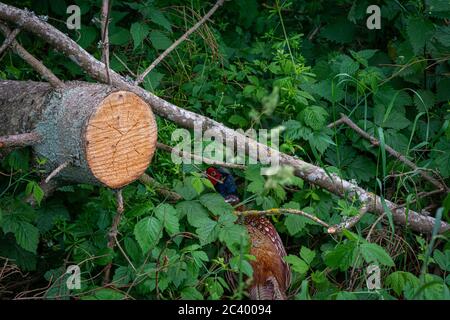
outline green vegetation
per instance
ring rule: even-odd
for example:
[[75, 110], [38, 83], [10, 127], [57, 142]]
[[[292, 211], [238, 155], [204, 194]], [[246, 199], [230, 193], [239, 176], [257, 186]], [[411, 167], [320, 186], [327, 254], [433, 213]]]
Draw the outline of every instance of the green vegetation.
[[[142, 87], [179, 106], [206, 115], [232, 128], [272, 129], [282, 126], [280, 149], [355, 182], [363, 188], [417, 211], [425, 209], [439, 220], [449, 221], [450, 197], [445, 192], [424, 198], [419, 195], [437, 188], [384, 150], [387, 144], [448, 185], [450, 176], [450, 2], [442, 0], [328, 1], [267, 1], [248, 0], [226, 2], [210, 20], [174, 51], [146, 77]], [[147, 173], [183, 197], [183, 201], [172, 203], [150, 186], [136, 182], [123, 189], [125, 210], [119, 226], [118, 245], [112, 250], [108, 248], [108, 233], [116, 212], [115, 191], [88, 185], [64, 186], [46, 200], [39, 185], [41, 168], [46, 159], [33, 160], [29, 149], [17, 149], [0, 159], [0, 265], [12, 262], [28, 275], [14, 274], [0, 281], [0, 296], [13, 297], [25, 290], [44, 288], [32, 293], [50, 299], [74, 296], [84, 299], [240, 299], [246, 297], [245, 279], [252, 274], [246, 229], [237, 223], [231, 206], [225, 203], [201, 174], [207, 165], [174, 165], [169, 154], [158, 151]], [[389, 211], [383, 224], [375, 214], [367, 213], [351, 230], [332, 236], [321, 226], [301, 216], [292, 215], [271, 217], [288, 251], [287, 261], [292, 266], [293, 279], [289, 294], [291, 299], [450, 299], [450, 246], [447, 234], [424, 235], [393, 223]], [[214, 4], [198, 0], [184, 1], [150, 0], [139, 2], [115, 0], [112, 7], [110, 29], [111, 69], [134, 78], [202, 16]], [[332, 225], [359, 213], [360, 203], [339, 198], [296, 177], [288, 169], [269, 177], [260, 175], [260, 166], [250, 166], [244, 171], [233, 171], [240, 184], [239, 192], [250, 208], [262, 210], [277, 208], [301, 209]], [[90, 0], [76, 1], [82, 11], [82, 28], [78, 31], [67, 30], [65, 25], [67, 1], [6, 1], [11, 4], [47, 16], [50, 23], [69, 35], [98, 59], [101, 55], [99, 17], [101, 1]], [[90, 80], [77, 65], [26, 32], [21, 32], [17, 40], [63, 80]], [[40, 80], [36, 73], [11, 50], [0, 56], [0, 79]], [[329, 124], [339, 119], [342, 112], [362, 129], [381, 141], [376, 147], [344, 124], [328, 128]], [[381, 289], [370, 291], [366, 288], [367, 266], [375, 263], [381, 268]], [[366, 9], [371, 3], [381, 6], [381, 30], [368, 30]], [[81, 289], [68, 291], [66, 267], [77, 263], [81, 269]], [[178, 127], [166, 119], [158, 118], [159, 141], [173, 146], [170, 134]], [[225, 270], [235, 271], [242, 283], [235, 292], [231, 291], [225, 279]], [[103, 286], [103, 270], [111, 262], [111, 286]], [[39, 204], [34, 209], [22, 200], [31, 194]], [[226, 248], [234, 254], [227, 264], [224, 257]], [[25, 284], [8, 291], [9, 286], [25, 279]]]

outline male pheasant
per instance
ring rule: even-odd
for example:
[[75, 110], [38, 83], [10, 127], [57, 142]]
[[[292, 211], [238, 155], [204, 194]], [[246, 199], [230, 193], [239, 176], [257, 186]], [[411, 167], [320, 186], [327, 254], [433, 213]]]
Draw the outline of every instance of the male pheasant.
[[[250, 254], [256, 257], [256, 260], [250, 262], [253, 269], [253, 280], [249, 289], [249, 295], [252, 300], [286, 300], [286, 291], [290, 285], [291, 272], [289, 267], [283, 258], [287, 255], [280, 237], [273, 225], [268, 219], [262, 216], [251, 215], [244, 218], [244, 224], [248, 231], [251, 242], [251, 247]], [[208, 178], [212, 183], [217, 191], [224, 197], [227, 202], [233, 205], [240, 203], [235, 182], [233, 177], [226, 169], [210, 167], [205, 171]], [[237, 210], [244, 210], [241, 205]]]

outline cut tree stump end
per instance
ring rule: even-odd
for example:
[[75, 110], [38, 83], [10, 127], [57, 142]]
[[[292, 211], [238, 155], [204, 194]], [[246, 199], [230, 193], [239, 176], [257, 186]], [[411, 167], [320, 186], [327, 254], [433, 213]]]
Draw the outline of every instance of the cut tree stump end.
[[154, 117], [148, 104], [135, 94], [127, 91], [118, 91], [110, 94], [101, 102], [97, 109], [91, 116], [88, 122], [85, 134], [87, 163], [94, 176], [105, 185], [112, 188], [119, 188], [128, 184], [140, 177], [149, 165], [156, 148], [157, 129]]

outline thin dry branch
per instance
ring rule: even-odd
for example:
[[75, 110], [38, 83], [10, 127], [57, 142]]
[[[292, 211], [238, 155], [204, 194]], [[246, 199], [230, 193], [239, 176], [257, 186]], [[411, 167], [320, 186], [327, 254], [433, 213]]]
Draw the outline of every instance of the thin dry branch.
[[2, 45], [1, 47], [0, 45], [0, 55], [2, 54], [4, 50], [5, 50], [9, 47], [13, 40], [15, 40], [16, 37], [20, 31], [20, 28], [16, 28], [7, 36], [6, 37]]
[[109, 73], [109, 33], [108, 29], [110, 13], [110, 9], [111, 9], [109, 0], [103, 0], [102, 4], [101, 19], [101, 28], [102, 50], [102, 61], [105, 65], [105, 70], [107, 79], [109, 84], [111, 84]]
[[[62, 87], [64, 86], [63, 82], [59, 79], [47, 68], [42, 64], [42, 62], [37, 59], [21, 46], [16, 40], [12, 39], [10, 44], [15, 53], [21, 57], [24, 60], [36, 71], [51, 84], [54, 88]], [[4, 24], [0, 24], [0, 30], [7, 38], [12, 33], [8, 27]]]
[[46, 182], [44, 183], [49, 183], [49, 181], [59, 174], [59, 173], [72, 163], [70, 162], [72, 161], [68, 160], [60, 165], [51, 172], [44, 181]]
[[359, 213], [355, 216], [348, 219], [336, 225], [334, 225], [328, 228], [327, 232], [330, 234], [334, 234], [339, 233], [346, 229], [348, 229], [352, 227], [358, 223], [361, 219], [368, 211], [368, 209], [369, 209], [367, 205], [364, 205], [359, 211]]
[[315, 216], [305, 212], [301, 210], [290, 209], [280, 208], [274, 208], [272, 209], [259, 211], [259, 210], [236, 211], [234, 212], [238, 215], [244, 216], [253, 215], [275, 215], [288, 214], [299, 215], [309, 219], [313, 221], [326, 228], [330, 228], [329, 224], [328, 224]]
[[[108, 234], [108, 248], [113, 250], [117, 242], [118, 228], [120, 222], [124, 211], [124, 204], [123, 200], [122, 189], [118, 189], [116, 193], [117, 209], [116, 215], [115, 215], [113, 220], [112, 225]], [[105, 285], [109, 284], [110, 280], [110, 276], [112, 265], [112, 261], [104, 268], [104, 275], [103, 284]]]
[[167, 152], [170, 153], [174, 153], [180, 157], [184, 159], [191, 159], [211, 165], [228, 168], [244, 170], [246, 168], [244, 165], [232, 163], [227, 163], [210, 159], [186, 152], [169, 146], [159, 142], [157, 142], [157, 148]]
[[168, 55], [181, 43], [184, 41], [204, 23], [205, 23], [224, 2], [224, 0], [218, 0], [214, 6], [208, 11], [206, 15], [201, 18], [196, 24], [187, 31], [168, 48], [154, 61], [150, 65], [145, 71], [136, 78], [135, 83], [136, 86], [140, 84], [151, 70], [152, 70]]
[[[447, 190], [449, 188], [436, 179], [428, 174], [426, 171], [419, 167], [400, 153], [394, 149], [390, 146], [385, 144], [385, 150], [392, 156], [412, 169], [420, 174], [423, 178], [431, 183], [436, 187], [441, 190]], [[380, 146], [380, 141], [366, 132], [357, 125], [349, 118], [345, 115], [341, 113], [341, 118], [337, 121], [329, 125], [328, 127], [332, 127], [341, 123], [344, 123], [359, 135], [370, 142], [374, 146]]]
[[38, 133], [34, 132], [28, 132], [30, 133], [25, 133], [21, 134], [4, 136], [0, 136], [0, 148], [20, 147], [24, 147], [33, 145], [38, 143], [42, 140]]
[[[417, 232], [431, 233], [436, 222], [434, 218], [421, 215], [414, 211], [402, 208], [398, 209], [396, 204], [387, 200], [382, 201], [380, 197], [350, 182], [343, 179], [336, 174], [330, 174], [321, 168], [297, 158], [280, 152], [254, 140], [209, 118], [181, 108], [131, 83], [125, 78], [110, 69], [111, 83], [119, 88], [132, 91], [138, 95], [151, 105], [154, 112], [163, 117], [176, 123], [182, 127], [192, 129], [199, 124], [203, 130], [207, 130], [224, 138], [223, 142], [236, 145], [239, 151], [243, 149], [247, 153], [258, 154], [257, 150], [266, 152], [268, 156], [279, 157], [279, 164], [293, 167], [296, 175], [308, 182], [316, 185], [327, 190], [335, 195], [353, 200], [357, 199], [363, 203], [369, 205], [369, 211], [381, 215], [385, 212], [386, 207], [391, 210], [394, 222], [401, 225], [406, 226]], [[14, 23], [20, 21], [23, 29], [33, 33], [78, 64], [88, 75], [101, 82], [108, 82], [104, 71], [105, 65], [97, 60], [66, 35], [61, 32], [32, 13], [4, 4], [0, 2], [0, 19]], [[439, 231], [440, 233], [450, 230], [450, 225], [445, 222], [441, 221]], [[259, 153], [259, 158], [261, 162], [270, 160], [263, 154]]]

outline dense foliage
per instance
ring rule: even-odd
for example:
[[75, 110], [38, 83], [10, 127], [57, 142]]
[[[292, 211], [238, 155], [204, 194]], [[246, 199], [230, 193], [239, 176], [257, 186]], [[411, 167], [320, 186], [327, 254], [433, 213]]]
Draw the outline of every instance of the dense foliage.
[[[226, 1], [215, 16], [165, 59], [144, 81], [143, 87], [180, 106], [208, 116], [233, 128], [282, 128], [280, 149], [336, 173], [385, 198], [419, 211], [425, 209], [449, 223], [450, 198], [443, 193], [424, 198], [417, 195], [436, 189], [414, 171], [386, 153], [384, 146], [389, 145], [446, 182], [450, 182], [450, 2], [445, 0], [373, 1], [336, 0], [332, 1], [246, 1]], [[45, 201], [39, 184], [41, 167], [46, 159], [32, 160], [30, 149], [20, 149], [5, 155], [0, 162], [0, 254], [2, 266], [9, 259], [26, 274], [13, 273], [9, 278], [0, 279], [0, 296], [13, 297], [26, 290], [44, 288], [27, 294], [48, 298], [119, 299], [123, 298], [162, 299], [213, 299], [246, 298], [245, 278], [252, 275], [246, 230], [236, 222], [232, 207], [224, 202], [201, 173], [207, 167], [199, 165], [174, 165], [169, 154], [159, 151], [148, 170], [149, 175], [181, 195], [182, 201], [172, 204], [151, 186], [136, 182], [124, 188], [125, 211], [119, 226], [118, 244], [113, 251], [107, 247], [108, 234], [116, 209], [114, 190], [86, 185], [65, 186]], [[327, 235], [324, 228], [303, 217], [292, 215], [271, 217], [288, 251], [287, 259], [293, 270], [293, 279], [289, 294], [292, 299], [450, 299], [450, 247], [447, 235], [427, 236], [393, 224], [388, 213], [384, 222], [370, 212], [351, 230], [336, 236]], [[111, 66], [117, 72], [132, 77], [140, 72], [213, 5], [199, 0], [185, 1], [148, 0], [140, 2], [113, 1], [110, 26]], [[332, 225], [358, 213], [360, 203], [342, 199], [292, 176], [292, 171], [285, 169], [272, 176], [261, 176], [259, 166], [253, 165], [242, 171], [234, 171], [242, 198], [247, 200], [247, 207], [258, 209], [283, 207], [305, 210]], [[32, 10], [69, 35], [97, 58], [101, 56], [99, 16], [101, 1], [91, 0], [75, 1], [82, 9], [82, 28], [75, 32], [65, 27], [67, 1], [6, 1], [13, 5]], [[64, 80], [90, 80], [77, 65], [29, 34], [22, 32], [17, 39]], [[27, 64], [9, 51], [0, 57], [0, 79], [40, 79]], [[329, 129], [328, 124], [339, 119], [341, 112], [382, 143], [375, 147], [344, 124]], [[68, 291], [65, 282], [67, 265], [78, 264], [81, 268], [82, 288]], [[367, 266], [376, 263], [381, 269], [381, 289], [370, 291], [366, 288]], [[366, 7], [375, 3], [381, 7], [381, 30], [368, 30]], [[163, 118], [158, 118], [159, 140], [172, 145], [171, 134], [177, 127]], [[233, 293], [225, 282], [224, 270], [237, 272], [242, 285]], [[112, 286], [102, 287], [103, 269], [112, 262]], [[35, 209], [22, 200], [31, 194], [39, 204]], [[234, 256], [227, 264], [223, 258], [226, 247]]]

